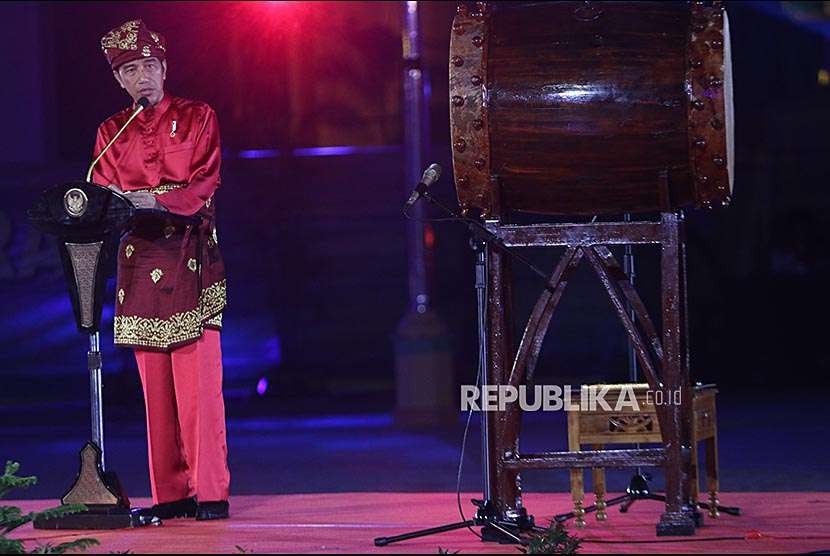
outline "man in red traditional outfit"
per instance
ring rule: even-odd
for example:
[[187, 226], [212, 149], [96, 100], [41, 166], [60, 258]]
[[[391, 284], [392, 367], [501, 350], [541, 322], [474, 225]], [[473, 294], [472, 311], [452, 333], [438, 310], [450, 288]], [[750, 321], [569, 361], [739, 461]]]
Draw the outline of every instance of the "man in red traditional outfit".
[[[146, 410], [150, 479], [154, 506], [142, 512], [162, 518], [194, 516], [198, 519], [228, 518], [229, 477], [223, 395], [220, 338], [221, 320], [226, 301], [224, 267], [217, 243], [214, 194], [220, 182], [220, 152], [219, 131], [215, 112], [205, 103], [172, 96], [163, 89], [167, 70], [165, 37], [148, 29], [141, 20], [133, 20], [105, 34], [100, 43], [116, 80], [135, 102], [145, 96], [151, 105], [142, 111], [105, 154], [93, 172], [93, 181], [125, 194], [137, 207], [165, 210], [172, 214], [198, 217], [200, 224], [184, 224], [165, 218], [140, 220], [122, 240], [118, 252], [117, 295], [114, 328], [115, 344], [133, 347], [143, 387]], [[102, 122], [98, 130], [94, 154], [99, 154], [133, 112], [134, 104]]]

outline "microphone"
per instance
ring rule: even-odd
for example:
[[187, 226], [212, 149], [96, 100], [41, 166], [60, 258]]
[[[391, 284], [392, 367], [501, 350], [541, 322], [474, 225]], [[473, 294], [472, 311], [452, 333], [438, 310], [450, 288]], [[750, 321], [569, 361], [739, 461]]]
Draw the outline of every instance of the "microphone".
[[427, 189], [440, 179], [442, 168], [438, 163], [433, 163], [425, 170], [422, 176], [421, 181], [412, 192], [404, 207], [404, 213], [427, 191]]
[[115, 135], [107, 144], [92, 162], [88, 170], [86, 177], [87, 182], [91, 183], [91, 176], [95, 166], [124, 130], [133, 120], [139, 113], [150, 105], [150, 101], [145, 97], [140, 97], [136, 103], [137, 105], [133, 112], [123, 126], [118, 131]]

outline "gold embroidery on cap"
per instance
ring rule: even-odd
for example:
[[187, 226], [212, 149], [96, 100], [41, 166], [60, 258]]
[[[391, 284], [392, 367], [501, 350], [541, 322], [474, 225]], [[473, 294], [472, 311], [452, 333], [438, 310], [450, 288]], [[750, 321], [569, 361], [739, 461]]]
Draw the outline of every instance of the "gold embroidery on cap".
[[125, 295], [124, 289], [119, 289], [118, 294], [118, 299], [120, 304], [123, 304], [123, 302]]
[[150, 35], [157, 47], [163, 51], [167, 51], [166, 50], [165, 46], [161, 43], [159, 36], [154, 32], [150, 32]]
[[196, 259], [191, 257], [188, 261], [187, 265], [189, 269], [190, 270], [194, 272], [197, 270], [197, 266]]
[[101, 44], [102, 50], [113, 48], [123, 50], [137, 50], [137, 31], [140, 24], [140, 20], [133, 20], [125, 23], [120, 27], [111, 31], [101, 39]]
[[142, 54], [144, 57], [148, 57], [151, 56], [150, 46], [146, 45], [142, 47]]
[[157, 268], [151, 271], [150, 276], [154, 283], [156, 283], [161, 279], [163, 275], [163, 271], [161, 269]]
[[132, 255], [134, 251], [134, 247], [132, 244], [128, 244], [125, 249], [125, 254], [127, 259], [129, 259]]

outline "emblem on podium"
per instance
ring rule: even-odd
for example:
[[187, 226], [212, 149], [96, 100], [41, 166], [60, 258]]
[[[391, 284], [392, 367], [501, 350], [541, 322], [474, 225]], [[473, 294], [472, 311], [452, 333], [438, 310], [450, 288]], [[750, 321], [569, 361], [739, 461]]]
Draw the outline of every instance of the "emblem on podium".
[[67, 191], [64, 196], [64, 207], [67, 213], [71, 216], [77, 218], [81, 217], [86, 212], [88, 204], [88, 199], [84, 191], [78, 188], [72, 188]]

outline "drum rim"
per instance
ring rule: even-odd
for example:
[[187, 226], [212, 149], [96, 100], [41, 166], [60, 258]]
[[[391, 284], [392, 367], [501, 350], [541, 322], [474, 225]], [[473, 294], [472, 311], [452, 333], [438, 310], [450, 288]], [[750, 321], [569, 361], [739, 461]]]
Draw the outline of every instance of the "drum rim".
[[724, 78], [724, 111], [726, 142], [727, 170], [730, 195], [732, 194], [734, 183], [734, 166], [735, 162], [734, 141], [734, 113], [731, 47], [729, 21], [726, 11], [723, 12], [724, 59], [724, 66], [723, 70]]

